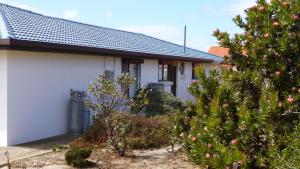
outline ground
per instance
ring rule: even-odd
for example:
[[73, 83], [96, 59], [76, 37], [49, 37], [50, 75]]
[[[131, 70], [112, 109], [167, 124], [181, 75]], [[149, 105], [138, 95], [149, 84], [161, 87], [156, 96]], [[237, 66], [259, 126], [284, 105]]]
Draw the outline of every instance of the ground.
[[[180, 150], [178, 146], [173, 153], [170, 147], [162, 147], [162, 148], [150, 150], [135, 150], [131, 152], [125, 157], [117, 157], [111, 150], [107, 149], [95, 149], [91, 155], [90, 160], [98, 164], [93, 168], [110, 169], [178, 169], [195, 169], [199, 167], [190, 163], [182, 150]], [[67, 166], [64, 157], [66, 150], [59, 151], [53, 152], [52, 148], [55, 145], [66, 145], [77, 137], [71, 136], [62, 136], [28, 144], [21, 145], [12, 147], [0, 147], [0, 169], [7, 169], [6, 163], [7, 159], [4, 154], [7, 150], [10, 155], [10, 160], [12, 163], [12, 169], [35, 169], [39, 168], [46, 169], [70, 169], [71, 167]]]
[[[163, 147], [163, 148], [151, 150], [136, 150], [132, 152], [130, 156], [124, 157], [118, 157], [113, 154], [110, 150], [106, 149], [98, 149], [94, 150], [90, 158], [90, 160], [98, 164], [93, 168], [110, 169], [172, 169], [194, 169], [198, 167], [192, 164], [193, 163], [188, 162], [186, 157], [181, 150], [174, 152], [173, 153], [169, 147]], [[58, 152], [52, 152], [37, 156], [32, 157], [25, 159], [19, 160], [12, 163], [12, 168], [28, 168], [59, 169], [67, 169], [71, 168], [66, 165], [64, 158], [65, 151], [60, 151]]]

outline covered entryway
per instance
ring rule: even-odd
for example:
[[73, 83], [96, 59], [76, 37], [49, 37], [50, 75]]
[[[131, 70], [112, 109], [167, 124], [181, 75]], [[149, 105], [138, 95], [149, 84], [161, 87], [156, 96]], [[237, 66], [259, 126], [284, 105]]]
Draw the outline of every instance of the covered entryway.
[[177, 84], [177, 64], [176, 62], [168, 61], [159, 61], [159, 79], [158, 79], [160, 83], [164, 83], [166, 86], [170, 86], [170, 90], [167, 90], [176, 96], [177, 90], [176, 92]]

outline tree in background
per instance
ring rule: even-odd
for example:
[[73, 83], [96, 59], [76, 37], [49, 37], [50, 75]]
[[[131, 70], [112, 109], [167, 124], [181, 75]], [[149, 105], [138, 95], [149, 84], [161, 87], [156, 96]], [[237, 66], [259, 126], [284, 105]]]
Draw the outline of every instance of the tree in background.
[[214, 34], [222, 47], [230, 48], [230, 56], [225, 58], [225, 62], [236, 67], [236, 71], [232, 70], [225, 71], [221, 77], [213, 70], [207, 75], [202, 67], [196, 68], [196, 74], [199, 80], [192, 83], [188, 90], [197, 99], [188, 111], [196, 113], [182, 113], [178, 115], [176, 129], [184, 145], [191, 160], [207, 168], [269, 168], [283, 166], [289, 166], [289, 168], [296, 168], [296, 162], [289, 162], [290, 164], [274, 166], [274, 162], [282, 163], [286, 160], [278, 160], [278, 158], [285, 159], [300, 159], [294, 155], [299, 155], [299, 149], [291, 151], [290, 144], [293, 143], [293, 147], [299, 147], [299, 142], [293, 141], [298, 130], [300, 105], [300, 0], [273, 0], [269, 2], [265, 0], [258, 0], [256, 5], [246, 10], [246, 17], [237, 16], [233, 20], [244, 32], [231, 36], [227, 33], [216, 30]]

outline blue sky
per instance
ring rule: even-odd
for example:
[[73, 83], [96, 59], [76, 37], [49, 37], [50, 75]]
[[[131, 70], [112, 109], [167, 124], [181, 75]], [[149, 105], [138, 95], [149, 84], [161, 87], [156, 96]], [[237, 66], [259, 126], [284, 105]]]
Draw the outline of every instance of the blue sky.
[[254, 4], [255, 0], [0, 0], [0, 2], [5, 3], [48, 15], [106, 27], [125, 30], [135, 32], [142, 33], [179, 44], [183, 44], [183, 31], [184, 25], [187, 25], [187, 46], [195, 48], [204, 51], [208, 50], [209, 46], [218, 44], [212, 33], [216, 28], [233, 33], [239, 31], [232, 21], [232, 18], [237, 14], [242, 14], [244, 9]]

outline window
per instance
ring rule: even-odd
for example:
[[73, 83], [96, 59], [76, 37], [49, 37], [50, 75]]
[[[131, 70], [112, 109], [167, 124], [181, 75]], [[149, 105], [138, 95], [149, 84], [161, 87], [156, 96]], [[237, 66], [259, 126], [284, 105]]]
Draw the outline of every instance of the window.
[[159, 81], [168, 81], [168, 77], [169, 69], [168, 67], [170, 67], [166, 64], [159, 64]]
[[141, 71], [141, 64], [137, 63], [123, 63], [122, 66], [122, 72], [125, 73], [129, 73], [135, 77], [136, 79], [136, 80], [135, 84], [130, 85], [129, 87], [128, 94], [130, 97], [134, 97], [137, 91], [140, 87]]
[[184, 75], [185, 73], [185, 63], [184, 62], [180, 62], [180, 65], [179, 70], [181, 75]]
[[198, 63], [192, 63], [192, 78], [193, 80], [197, 80], [198, 79], [195, 74], [195, 68], [200, 65], [202, 64]]

